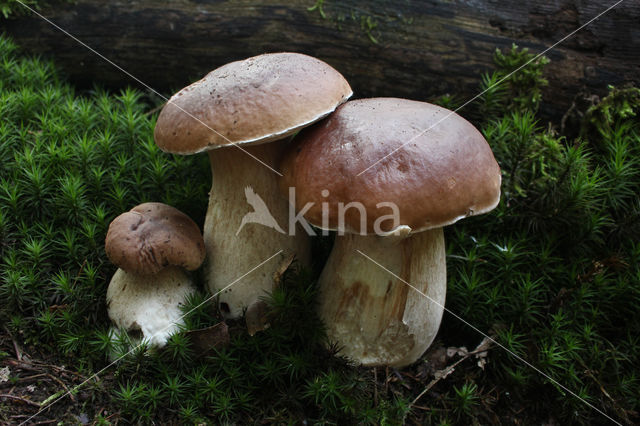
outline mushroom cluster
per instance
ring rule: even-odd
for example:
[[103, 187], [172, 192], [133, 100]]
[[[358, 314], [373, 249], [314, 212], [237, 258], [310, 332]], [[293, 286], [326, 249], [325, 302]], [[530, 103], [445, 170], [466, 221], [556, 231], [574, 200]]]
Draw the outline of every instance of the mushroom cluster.
[[187, 271], [193, 271], [201, 265], [205, 255], [204, 242], [197, 225], [186, 215], [173, 207], [160, 203], [144, 203], [117, 217], [110, 224], [105, 243], [106, 254], [118, 268], [107, 289], [107, 304], [108, 314], [115, 326], [126, 331], [136, 339], [138, 335], [151, 346], [164, 346], [168, 338], [183, 324], [181, 306], [189, 295], [195, 292], [195, 287]]
[[[142, 291], [169, 318], [176, 319], [172, 309], [193, 289], [187, 275], [177, 267], [158, 268], [169, 263], [189, 269], [197, 268], [207, 251], [205, 278], [212, 294], [219, 295], [219, 308], [225, 317], [234, 318], [260, 311], [260, 299], [274, 288], [274, 274], [293, 254], [304, 266], [310, 259], [309, 223], [318, 228], [337, 231], [336, 242], [321, 275], [319, 313], [327, 327], [329, 338], [341, 348], [341, 354], [360, 364], [404, 366], [418, 360], [434, 339], [442, 317], [446, 291], [445, 247], [442, 227], [466, 217], [487, 212], [499, 203], [501, 174], [490, 148], [479, 131], [457, 114], [435, 105], [402, 99], [380, 98], [346, 101], [353, 94], [342, 74], [318, 59], [295, 53], [266, 54], [224, 65], [174, 95], [162, 109], [153, 135], [161, 150], [185, 155], [207, 151], [211, 162], [212, 184], [204, 229], [204, 243], [192, 243], [199, 261], [174, 260], [189, 250], [175, 248], [174, 242], [187, 242], [187, 237], [157, 238], [168, 244], [150, 249], [150, 233], [135, 246], [132, 264], [121, 247], [108, 249], [111, 258], [128, 271], [116, 273], [108, 292], [110, 317], [127, 310], [124, 306]], [[115, 219], [131, 232], [144, 228], [143, 207], [130, 213], [138, 216]], [[121, 327], [139, 327], [145, 335], [161, 326], [142, 323], [141, 316], [122, 316]], [[129, 242], [133, 237], [115, 228], [109, 235]], [[164, 289], [149, 296], [150, 282]], [[151, 269], [163, 278], [148, 278]]]

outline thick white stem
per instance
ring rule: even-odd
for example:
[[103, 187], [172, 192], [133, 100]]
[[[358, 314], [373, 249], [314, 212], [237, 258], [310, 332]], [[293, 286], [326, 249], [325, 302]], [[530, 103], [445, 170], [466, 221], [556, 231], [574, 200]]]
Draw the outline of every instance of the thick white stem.
[[195, 292], [195, 288], [189, 275], [180, 267], [170, 266], [153, 275], [145, 275], [126, 272], [118, 268], [108, 286], [106, 298], [108, 314], [114, 325], [129, 332], [141, 332], [145, 340], [152, 346], [164, 346], [171, 334], [175, 333], [184, 322], [181, 306], [189, 295]]
[[[320, 278], [320, 315], [327, 327], [329, 340], [338, 344], [340, 354], [366, 366], [388, 365], [393, 366], [403, 366], [413, 363], [425, 352], [435, 337], [442, 319], [446, 290], [446, 268], [444, 240], [442, 227], [410, 235], [406, 238], [398, 237], [363, 236], [352, 234], [337, 236], [334, 247]], [[427, 296], [421, 294], [355, 250], [361, 251]]]
[[[212, 171], [212, 189], [203, 233], [207, 252], [206, 273], [210, 291], [215, 294], [230, 284], [235, 283], [219, 295], [220, 310], [228, 319], [242, 316], [244, 309], [272, 291], [274, 284], [274, 273], [285, 259], [292, 254], [304, 265], [308, 264], [310, 253], [310, 239], [303, 229], [296, 227], [295, 236], [289, 236], [289, 202], [279, 195], [276, 173], [235, 146], [209, 151]], [[242, 147], [247, 151], [275, 170], [286, 141], [279, 141], [260, 145]], [[281, 250], [279, 255], [239, 280], [244, 275]]]

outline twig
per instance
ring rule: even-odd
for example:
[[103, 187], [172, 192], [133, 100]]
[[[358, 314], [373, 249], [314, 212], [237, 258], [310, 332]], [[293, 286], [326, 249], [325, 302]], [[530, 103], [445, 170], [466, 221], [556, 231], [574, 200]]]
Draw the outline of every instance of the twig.
[[117, 415], [120, 415], [120, 412], [118, 411], [116, 412], [115, 412], [108, 416], [104, 418], [105, 421], [109, 421], [112, 418]]
[[38, 407], [39, 409], [40, 405], [41, 404], [18, 396], [6, 394], [0, 394], [0, 398], [5, 398], [20, 401], [32, 406]]
[[409, 389], [410, 391], [411, 387], [406, 383], [405, 384], [405, 379], [402, 375], [397, 369], [392, 367], [392, 371], [399, 380], [400, 381], [399, 384], [407, 389]]
[[146, 112], [145, 115], [148, 116], [152, 115], [156, 112], [160, 110], [165, 106], [166, 102], [163, 102], [163, 103]]
[[594, 381], [598, 386], [603, 394], [610, 400], [612, 404], [614, 409], [618, 415], [628, 423], [631, 424], [626, 412], [610, 395], [606, 390], [603, 385], [595, 376], [583, 361], [582, 359], [578, 358], [578, 362], [582, 365], [584, 369], [584, 373]]
[[374, 367], [373, 369], [374, 381], [374, 407], [378, 408], [378, 390], [377, 371], [377, 367]]
[[[106, 407], [104, 406], [103, 406], [95, 412], [95, 416], [98, 417], [96, 416], [101, 416]], [[93, 425], [95, 424], [95, 420], [92, 424]]]
[[[409, 404], [405, 413], [405, 418], [419, 399], [441, 380], [445, 378], [461, 363], [472, 356], [480, 353], [487, 352], [489, 348], [490, 343], [489, 339], [484, 338], [474, 351], [469, 352], [460, 359], [444, 369], [438, 371], [436, 376], [415, 399]], [[404, 424], [404, 418], [403, 421]]]
[[426, 411], [430, 411], [433, 409], [430, 407], [421, 406], [417, 405], [415, 405], [411, 407], [417, 409], [418, 409]]
[[470, 357], [471, 352], [451, 365], [446, 367], [445, 370], [439, 370], [443, 373], [434, 378], [417, 397], [413, 400], [409, 406], [407, 411], [409, 411], [414, 404], [426, 393], [436, 384], [441, 380], [449, 375], [455, 368], [459, 364]]
[[7, 359], [5, 363], [16, 368], [18, 368], [22, 370], [31, 371], [39, 371], [41, 370], [36, 367], [31, 365], [31, 363], [27, 363], [27, 362], [10, 359]]
[[83, 271], [84, 268], [87, 262], [87, 258], [85, 258], [79, 269], [77, 274], [72, 285], [72, 288], [75, 288], [78, 280]]
[[76, 376], [81, 379], [85, 379], [85, 376], [77, 372], [70, 370], [69, 370], [64, 367], [48, 364], [36, 362], [34, 362], [33, 365], [38, 367], [47, 368], [53, 369], [62, 374], [68, 374]]
[[385, 383], [385, 395], [388, 395], [389, 387], [389, 383], [390, 379], [389, 374], [389, 368], [387, 365], [385, 368], [385, 376], [386, 374]]
[[[23, 383], [33, 381], [35, 381], [39, 379], [46, 379], [47, 373], [40, 373], [42, 374], [38, 374], [31, 376], [25, 377], [21, 377], [13, 378], [12, 380], [14, 383], [17, 382]], [[13, 383], [8, 382], [0, 384], [0, 387], [4, 387], [8, 386]]]
[[13, 337], [11, 333], [5, 325], [4, 329], [11, 339], [13, 344], [14, 350], [16, 354], [16, 357], [18, 361], [22, 361], [22, 352], [19, 347], [16, 341]]
[[16, 379], [21, 382], [24, 381], [33, 380], [37, 378], [40, 378], [44, 376], [48, 376], [48, 373], [42, 373], [34, 375]]
[[402, 381], [404, 380], [404, 378], [399, 372], [397, 369], [392, 367], [392, 371], [397, 378]]
[[67, 374], [76, 376], [81, 379], [86, 378], [81, 374], [71, 370], [67, 370], [66, 368], [54, 365], [42, 363], [35, 361], [28, 362], [26, 361], [19, 361], [10, 359], [6, 361], [6, 364], [23, 370], [30, 371], [41, 371], [44, 369], [50, 369], [55, 371], [60, 374]]
[[47, 374], [49, 377], [61, 385], [65, 390], [68, 394], [71, 400], [75, 403], [76, 399], [72, 392], [70, 392], [68, 388], [65, 384], [65, 383], [60, 380], [60, 379], [50, 374]]

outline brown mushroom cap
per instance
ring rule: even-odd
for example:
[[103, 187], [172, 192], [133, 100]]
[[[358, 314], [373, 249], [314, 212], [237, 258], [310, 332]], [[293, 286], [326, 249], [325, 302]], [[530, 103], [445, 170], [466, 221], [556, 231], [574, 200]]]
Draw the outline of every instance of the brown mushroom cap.
[[180, 266], [188, 270], [195, 270], [201, 265], [205, 256], [205, 248], [203, 238], [197, 225], [186, 215], [177, 209], [166, 204], [150, 202], [141, 204], [115, 218], [111, 223], [105, 241], [106, 254], [115, 265], [128, 272], [142, 274], [155, 274], [168, 265]]
[[352, 90], [342, 75], [329, 65], [313, 57], [295, 53], [274, 53], [262, 55], [231, 63], [216, 69], [200, 80], [181, 90], [172, 97], [162, 110], [157, 121], [154, 135], [156, 143], [164, 151], [187, 154], [225, 146], [232, 144], [263, 143], [283, 138], [327, 115], [351, 96]]
[[[286, 194], [289, 187], [296, 187], [296, 209], [300, 210], [308, 203], [314, 203], [304, 216], [313, 225], [323, 228], [322, 216], [323, 202], [328, 207], [329, 229], [336, 229], [338, 222], [338, 203], [362, 202], [366, 210], [366, 233], [373, 233], [375, 220], [391, 213], [391, 208], [378, 208], [377, 204], [383, 202], [395, 203], [400, 213], [400, 225], [409, 226], [414, 232], [448, 225], [464, 217], [484, 213], [494, 208], [499, 201], [501, 177], [500, 170], [489, 146], [479, 131], [467, 121], [451, 111], [428, 103], [392, 98], [375, 98], [347, 102], [326, 119], [302, 131], [288, 150], [280, 168], [284, 176], [280, 181], [281, 190]], [[356, 208], [348, 208], [345, 215], [345, 231], [360, 232], [360, 214]], [[392, 219], [380, 222], [383, 231], [391, 231]], [[425, 128], [429, 130], [417, 137]], [[382, 161], [369, 168], [388, 154]]]

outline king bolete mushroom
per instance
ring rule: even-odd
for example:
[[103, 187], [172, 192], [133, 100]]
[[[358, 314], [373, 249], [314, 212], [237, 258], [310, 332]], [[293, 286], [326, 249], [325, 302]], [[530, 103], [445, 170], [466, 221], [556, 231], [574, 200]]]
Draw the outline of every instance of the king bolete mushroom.
[[304, 265], [309, 255], [309, 237], [300, 229], [288, 229], [289, 206], [278, 194], [276, 164], [287, 142], [285, 138], [327, 115], [352, 95], [351, 89], [341, 74], [327, 64], [310, 56], [294, 53], [275, 53], [262, 55], [224, 65], [172, 96], [159, 115], [154, 134], [157, 145], [164, 151], [181, 154], [189, 154], [208, 151], [211, 164], [212, 185], [204, 229], [204, 238], [208, 256], [206, 274], [210, 291], [215, 294], [278, 252], [278, 262], [272, 261], [238, 281], [219, 295], [220, 310], [228, 318], [240, 317], [246, 308], [271, 291], [274, 284], [273, 275], [283, 261], [294, 253]]
[[112, 279], [107, 290], [107, 307], [109, 317], [116, 326], [130, 333], [140, 332], [144, 340], [153, 346], [164, 346], [169, 336], [177, 331], [183, 321], [180, 307], [195, 290], [192, 280], [184, 270], [194, 271], [201, 265], [205, 255], [204, 242], [198, 227], [188, 216], [173, 207], [160, 203], [144, 203], [117, 217], [111, 222], [105, 241], [106, 254], [113, 263], [119, 267]]
[[[445, 248], [442, 227], [469, 216], [488, 212], [499, 203], [501, 174], [490, 148], [480, 132], [460, 116], [443, 108], [426, 103], [392, 98], [380, 98], [351, 101], [341, 106], [328, 118], [304, 130], [297, 136], [282, 162], [281, 190], [286, 194], [293, 186], [296, 191], [296, 207], [310, 223], [320, 228], [339, 231], [333, 249], [319, 279], [320, 292], [319, 313], [326, 325], [329, 339], [338, 344], [342, 355], [366, 366], [386, 365], [401, 366], [410, 364], [423, 354], [436, 335], [442, 316], [446, 290]], [[388, 271], [375, 264], [373, 260], [384, 266]]]

